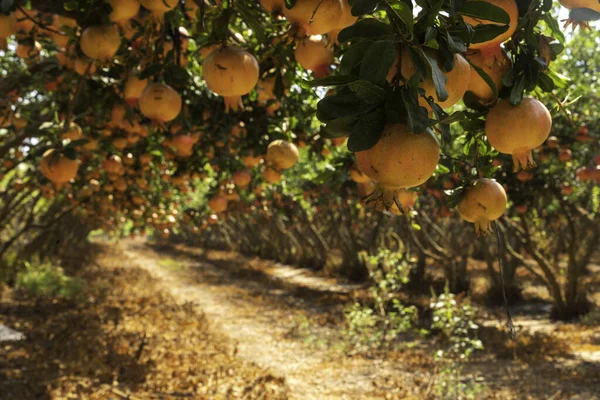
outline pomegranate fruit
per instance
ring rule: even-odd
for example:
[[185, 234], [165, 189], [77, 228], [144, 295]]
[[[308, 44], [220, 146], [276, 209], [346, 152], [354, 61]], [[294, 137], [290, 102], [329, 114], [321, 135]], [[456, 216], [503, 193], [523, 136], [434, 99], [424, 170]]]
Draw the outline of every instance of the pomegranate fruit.
[[0, 38], [7, 38], [18, 32], [17, 31], [17, 19], [14, 13], [7, 15], [0, 13]]
[[298, 26], [303, 29], [306, 35], [318, 35], [325, 34], [335, 29], [342, 16], [342, 2], [339, 0], [297, 0], [294, 6], [290, 10], [283, 6], [283, 13], [287, 20], [291, 23]]
[[[494, 83], [498, 92], [503, 88], [502, 79], [503, 75], [512, 68], [511, 61], [506, 52], [501, 51], [501, 57], [499, 61], [495, 63], [486, 63], [483, 54], [479, 50], [466, 55], [466, 58], [474, 65], [482, 69], [491, 79]], [[471, 92], [481, 101], [485, 103], [489, 103], [494, 100], [494, 97], [492, 89], [476, 71], [472, 69], [467, 91]]]
[[182, 110], [182, 100], [180, 95], [172, 88], [166, 84], [156, 83], [152, 83], [145, 88], [139, 99], [139, 107], [143, 115], [152, 120], [161, 123], [167, 122], [176, 118]]
[[288, 169], [295, 165], [299, 158], [299, 152], [296, 146], [292, 143], [282, 140], [275, 140], [268, 145], [266, 157], [267, 162], [279, 169]]
[[221, 195], [218, 194], [214, 196], [207, 202], [209, 207], [214, 213], [218, 214], [223, 212], [227, 210], [228, 202], [227, 198]]
[[140, 8], [140, 4], [139, 0], [109, 0], [109, 4], [112, 6], [112, 11], [109, 16], [109, 19], [114, 22], [121, 23], [125, 22], [135, 17], [138, 13]]
[[83, 133], [81, 128], [77, 123], [71, 122], [66, 130], [65, 130], [64, 126], [64, 122], [62, 125], [61, 123], [61, 128], [66, 131], [61, 134], [61, 138], [64, 140], [77, 140], [81, 138]]
[[265, 179], [268, 183], [273, 184], [278, 183], [281, 179], [281, 173], [275, 169], [271, 167], [268, 167], [264, 170], [263, 175]]
[[338, 43], [338, 38], [339, 32], [345, 28], [351, 26], [357, 21], [358, 17], [352, 15], [351, 11], [351, 7], [348, 0], [341, 0], [341, 6], [342, 12], [335, 29], [327, 33], [330, 40], [335, 43]]
[[148, 85], [148, 81], [145, 79], [140, 79], [132, 73], [128, 78], [125, 85], [124, 92], [124, 99], [132, 108], [138, 105], [139, 98], [140, 98], [144, 90]]
[[357, 183], [366, 183], [371, 181], [371, 179], [365, 174], [357, 168], [356, 167], [352, 167], [349, 172], [349, 177], [350, 175], [351, 180]]
[[[517, 28], [519, 15], [516, 0], [483, 0], [506, 11], [509, 16], [509, 23], [507, 31], [491, 39], [484, 42], [470, 44], [469, 49], [474, 50], [480, 50], [485, 61], [489, 63], [494, 63], [496, 60], [501, 59], [501, 51], [500, 44], [510, 38], [515, 32]], [[481, 24], [504, 25], [487, 20], [479, 19], [466, 16], [463, 16], [463, 20], [467, 23], [475, 27]]]
[[[437, 96], [434, 83], [431, 79], [424, 80], [420, 85], [425, 91], [427, 97], [433, 97], [436, 103], [443, 108], [447, 108], [457, 103], [464, 95], [468, 87], [471, 75], [475, 72], [472, 72], [470, 66], [463, 56], [456, 54], [454, 56], [454, 68], [450, 71], [442, 71], [446, 79], [445, 87], [449, 97], [445, 101], [440, 101]], [[417, 71], [407, 51], [403, 49], [402, 54], [402, 59], [401, 72], [404, 78], [411, 78]], [[397, 56], [392, 66], [388, 72], [387, 78], [388, 82], [392, 83], [398, 69], [399, 56]], [[439, 62], [439, 54], [437, 50], [427, 48], [423, 48], [428, 57], [438, 60], [438, 65], [441, 70], [442, 66]], [[419, 103], [424, 107], [429, 108], [428, 103], [423, 99], [419, 97]]]
[[203, 71], [205, 80], [208, 87], [215, 93], [224, 97], [226, 112], [230, 109], [237, 111], [242, 105], [241, 96], [247, 94], [256, 86], [259, 76], [259, 68], [258, 63], [254, 56], [239, 47], [228, 46], [214, 51], [207, 57], [203, 63]]
[[58, 190], [65, 184], [71, 180], [74, 179], [77, 173], [79, 165], [77, 160], [73, 160], [60, 153], [53, 149], [48, 149], [43, 155], [41, 160], [40, 167], [42, 174], [55, 185]]
[[109, 174], [122, 174], [124, 171], [122, 162], [121, 157], [120, 157], [116, 155], [112, 155], [105, 160], [104, 159], [102, 166], [105, 171]]
[[357, 164], [361, 171], [374, 181], [385, 191], [414, 187], [424, 183], [435, 171], [439, 158], [440, 149], [434, 137], [427, 133], [419, 134], [410, 133], [406, 124], [390, 124], [385, 126], [381, 137], [375, 146], [367, 150], [355, 153]]
[[497, 219], [504, 214], [506, 208], [507, 198], [504, 188], [494, 180], [485, 178], [480, 178], [474, 182], [472, 186], [468, 187], [465, 192], [457, 207], [459, 214], [464, 220], [475, 224], [477, 234], [485, 234], [491, 230], [491, 222]]
[[118, 29], [114, 26], [99, 25], [86, 28], [81, 35], [80, 42], [80, 47], [83, 53], [90, 58], [96, 60], [108, 60], [112, 59], [119, 49], [121, 40]]
[[333, 60], [333, 49], [327, 45], [327, 41], [323, 38], [314, 37], [310, 37], [299, 42], [294, 51], [294, 55], [297, 62], [305, 69], [312, 72], [317, 78], [329, 75], [330, 70], [330, 66]]
[[541, 145], [549, 136], [552, 125], [552, 118], [544, 104], [533, 98], [527, 97], [517, 106], [511, 105], [508, 99], [500, 100], [489, 112], [486, 119], [485, 130], [489, 143], [499, 152], [512, 155], [515, 171], [521, 168], [525, 169], [529, 166], [536, 166], [531, 151]]
[[243, 188], [248, 186], [251, 182], [252, 178], [251, 173], [245, 170], [241, 170], [243, 171], [238, 171], [233, 174], [232, 178], [235, 184], [236, 185]]
[[87, 76], [93, 75], [96, 71], [96, 67], [92, 61], [88, 59], [83, 57], [78, 57], [74, 62], [73, 67], [76, 73], [82, 76], [89, 75]]

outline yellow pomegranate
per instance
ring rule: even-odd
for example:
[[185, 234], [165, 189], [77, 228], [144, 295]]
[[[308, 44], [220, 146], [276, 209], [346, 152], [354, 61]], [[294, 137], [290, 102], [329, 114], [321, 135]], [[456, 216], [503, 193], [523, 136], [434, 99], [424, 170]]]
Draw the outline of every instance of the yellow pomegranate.
[[[496, 59], [501, 59], [501, 51], [500, 44], [510, 38], [516, 31], [519, 17], [517, 4], [515, 0], [483, 0], [506, 11], [509, 16], [509, 28], [505, 33], [501, 34], [494, 38], [485, 42], [470, 44], [469, 49], [474, 50], [480, 50], [485, 60], [492, 62]], [[462, 16], [465, 22], [475, 27], [481, 24], [504, 25], [487, 20], [478, 19], [466, 16]]]
[[124, 90], [124, 99], [132, 108], [138, 105], [139, 98], [148, 84], [148, 81], [145, 79], [140, 79], [136, 76], [131, 73], [126, 82]]
[[347, 27], [351, 26], [357, 21], [358, 17], [352, 15], [351, 11], [351, 7], [348, 0], [341, 0], [341, 5], [342, 11], [341, 16], [337, 24], [335, 29], [327, 33], [330, 40], [335, 43], [338, 43], [338, 36], [340, 31]]
[[64, 126], [64, 122], [62, 125], [61, 123], [61, 127], [64, 131], [61, 135], [62, 140], [77, 140], [81, 138], [83, 133], [81, 128], [77, 123], [71, 122], [70, 123], [67, 129], [65, 130]]
[[511, 105], [508, 99], [500, 100], [489, 112], [486, 118], [485, 130], [489, 143], [499, 152], [512, 155], [515, 171], [521, 168], [525, 169], [529, 166], [535, 166], [532, 154], [532, 150], [543, 144], [550, 134], [552, 123], [551, 115], [545, 106], [536, 99], [527, 97], [517, 106]]
[[243, 171], [238, 171], [233, 174], [232, 178], [235, 184], [236, 185], [243, 188], [249, 185], [252, 179], [252, 178], [251, 174], [247, 171], [245, 170], [241, 170]]
[[92, 61], [88, 59], [83, 57], [80, 57], [75, 60], [73, 67], [76, 73], [83, 76], [87, 74], [88, 75], [93, 75], [96, 71], [96, 67]]
[[242, 49], [237, 47], [227, 46], [213, 52], [207, 57], [203, 63], [203, 68], [204, 78], [208, 87], [215, 93], [224, 97], [226, 110], [232, 109], [236, 111], [241, 107], [242, 103], [241, 96], [250, 92], [257, 85], [259, 74], [259, 68], [258, 63], [254, 56]]
[[329, 75], [330, 70], [330, 66], [333, 60], [333, 49], [329, 46], [324, 38], [315, 37], [313, 36], [300, 41], [297, 45], [294, 51], [294, 55], [297, 62], [305, 69], [312, 72], [317, 77], [321, 77]]
[[0, 38], [7, 38], [11, 36], [17, 32], [17, 19], [14, 13], [7, 15], [0, 13]]
[[190, 157], [193, 153], [193, 147], [199, 140], [199, 135], [180, 134], [173, 137], [171, 141], [171, 146], [177, 150], [177, 154], [182, 157]]
[[270, 167], [268, 167], [264, 170], [263, 175], [265, 179], [268, 183], [273, 184], [278, 183], [281, 179], [281, 173], [275, 169]]
[[288, 169], [295, 165], [299, 159], [299, 152], [296, 146], [292, 143], [282, 140], [275, 140], [268, 145], [266, 157], [267, 162], [279, 169]]
[[385, 126], [381, 137], [377, 144], [370, 149], [355, 153], [357, 164], [361, 171], [378, 184], [383, 191], [394, 191], [401, 188], [408, 188], [420, 185], [429, 179], [434, 172], [438, 163], [440, 149], [434, 137], [427, 133], [417, 134], [410, 133], [406, 124], [390, 124]]
[[87, 138], [88, 142], [82, 146], [85, 150], [90, 151], [96, 150], [98, 146], [98, 141], [95, 139], [91, 138]]
[[[466, 55], [466, 58], [474, 65], [482, 69], [492, 80], [496, 86], [498, 93], [502, 88], [502, 76], [512, 67], [510, 58], [508, 56], [504, 51], [501, 51], [501, 58], [495, 63], [486, 63], [483, 54], [479, 50]], [[473, 93], [477, 98], [483, 102], [488, 103], [494, 100], [493, 92], [492, 89], [475, 70], [472, 70], [467, 90]]]
[[357, 168], [356, 167], [352, 167], [349, 172], [349, 177], [350, 175], [351, 180], [357, 183], [366, 183], [371, 181], [371, 179], [365, 174]]
[[112, 11], [109, 16], [110, 20], [114, 22], [122, 23], [127, 21], [133, 18], [138, 14], [140, 7], [140, 2], [137, 0], [109, 0], [109, 4], [112, 6]]
[[491, 222], [497, 219], [503, 215], [506, 209], [507, 197], [504, 188], [494, 180], [484, 178], [480, 178], [474, 182], [472, 186], [468, 187], [465, 192], [457, 207], [459, 214], [464, 220], [474, 223], [477, 234], [485, 234], [491, 230]]
[[40, 167], [42, 174], [49, 180], [59, 189], [71, 180], [75, 178], [79, 166], [77, 160], [73, 160], [58, 152], [53, 149], [49, 149], [42, 156]]
[[42, 50], [42, 47], [40, 43], [36, 41], [32, 42], [34, 43], [28, 42], [19, 43], [16, 49], [16, 55], [23, 59], [37, 58]]
[[254, 156], [252, 152], [252, 154], [244, 156], [241, 157], [241, 160], [244, 165], [249, 168], [252, 168], [259, 165], [261, 163], [262, 159], [263, 158], [259, 155], [260, 156]]
[[[17, 28], [19, 32], [28, 33], [37, 25], [23, 13], [19, 8], [14, 11], [14, 15], [17, 21]], [[33, 10], [27, 10], [27, 15], [34, 19], [39, 20], [38, 13]], [[1, 17], [0, 15], [0, 26], [1, 24]]]
[[166, 84], [154, 83], [147, 86], [142, 93], [139, 100], [140, 111], [144, 115], [152, 120], [162, 123], [170, 121], [176, 118], [182, 110], [182, 100], [180, 95], [172, 88]]
[[215, 213], [219, 214], [227, 210], [228, 202], [227, 198], [221, 195], [217, 194], [210, 199], [208, 203], [209, 208]]
[[102, 164], [104, 170], [109, 174], [120, 174], [124, 172], [124, 170], [122, 162], [121, 157], [120, 157], [116, 155], [111, 155], [110, 157], [105, 160], [104, 159], [103, 166]]
[[[434, 98], [435, 102], [443, 108], [448, 108], [460, 101], [467, 89], [472, 74], [470, 66], [463, 56], [456, 54], [454, 56], [454, 67], [450, 72], [442, 71], [446, 79], [445, 87], [448, 94], [448, 98], [440, 102], [437, 96], [434, 84], [431, 79], [427, 79], [419, 85], [425, 90], [426, 96], [430, 96]], [[402, 64], [401, 73], [406, 79], [411, 77], [415, 74], [416, 70], [407, 51], [403, 50], [402, 55]], [[387, 77], [388, 82], [392, 82], [397, 72], [397, 68], [399, 57], [397, 57], [389, 71]], [[429, 56], [438, 60], [438, 66], [442, 67], [439, 61], [439, 55], [436, 50], [428, 48], [424, 48], [425, 53]], [[419, 97], [419, 103], [424, 107], [429, 108], [427, 102], [423, 99]]]
[[119, 49], [121, 40], [118, 29], [114, 26], [98, 25], [86, 28], [83, 32], [80, 39], [80, 47], [83, 53], [90, 58], [96, 60], [109, 60], [113, 58]]
[[335, 29], [342, 16], [342, 4], [340, 0], [297, 0], [294, 6], [290, 10], [283, 6], [283, 14], [289, 22], [302, 28], [306, 35], [322, 35]]

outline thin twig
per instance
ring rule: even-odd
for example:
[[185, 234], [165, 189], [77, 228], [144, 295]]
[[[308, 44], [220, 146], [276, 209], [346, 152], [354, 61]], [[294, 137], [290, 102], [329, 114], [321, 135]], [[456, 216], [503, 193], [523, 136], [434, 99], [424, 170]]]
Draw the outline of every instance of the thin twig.
[[47, 25], [40, 23], [42, 22], [37, 21], [30, 16], [25, 10], [22, 6], [18, 5], [17, 8], [25, 15], [26, 19], [28, 19], [38, 26], [45, 30], [49, 31], [55, 34], [62, 36], [67, 36], [65, 33], [57, 31], [51, 28], [47, 27]]
[[503, 249], [502, 243], [502, 239], [496, 220], [493, 223], [497, 241], [498, 249], [498, 258], [500, 277], [501, 288], [503, 299], [504, 306], [507, 317], [507, 327], [508, 327], [512, 337], [514, 340], [516, 337], [516, 331], [508, 304], [506, 293], [504, 277], [504, 273], [502, 257]]
[[316, 13], [321, 5], [323, 1], [324, 0], [319, 0], [319, 2], [315, 9], [314, 9], [309, 22], [309, 25], [313, 23], [314, 18], [316, 14]]

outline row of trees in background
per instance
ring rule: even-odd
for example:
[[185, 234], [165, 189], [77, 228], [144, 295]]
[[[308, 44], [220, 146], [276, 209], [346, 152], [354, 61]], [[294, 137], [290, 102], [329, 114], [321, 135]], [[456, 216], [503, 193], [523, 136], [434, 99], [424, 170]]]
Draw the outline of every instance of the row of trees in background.
[[[496, 260], [501, 258], [510, 299], [518, 299], [520, 267], [527, 270], [546, 285], [554, 301], [556, 316], [567, 320], [588, 310], [585, 288], [586, 274], [598, 242], [599, 172], [598, 123], [598, 32], [580, 31], [562, 53], [566, 41], [551, 13], [550, 3], [519, 1], [502, 11], [484, 4], [456, 12], [454, 1], [427, 8], [414, 20], [408, 2], [332, 1], [358, 9], [344, 24], [347, 30], [322, 31], [323, 37], [304, 37], [316, 27], [300, 23], [286, 10], [242, 2], [142, 1], [124, 23], [113, 24], [116, 2], [70, 1], [1, 2], [3, 20], [15, 28], [0, 31], [6, 50], [1, 52], [0, 109], [0, 259], [33, 253], [56, 254], [94, 229], [177, 238], [210, 247], [230, 249], [316, 269], [333, 268], [354, 279], [364, 279], [368, 273], [360, 252], [375, 254], [384, 246], [406, 253], [413, 266], [410, 284], [415, 291], [429, 289], [428, 266], [438, 267], [453, 292], [469, 291], [468, 260], [475, 258], [487, 262], [493, 301], [501, 299]], [[511, 156], [496, 152], [485, 134], [484, 119], [492, 103], [474, 101], [464, 86], [453, 107], [438, 108], [455, 57], [463, 69], [487, 79], [463, 59], [467, 47], [511, 29], [514, 34], [503, 48], [511, 53], [511, 62], [496, 84], [484, 83], [485, 90], [518, 104], [526, 91], [552, 106], [553, 129], [547, 143], [534, 150], [538, 169], [513, 172]], [[398, 204], [386, 200], [368, 208], [359, 203], [375, 189], [344, 143], [354, 150], [366, 150], [380, 139], [384, 121], [399, 121], [428, 138], [442, 158], [432, 165], [429, 182], [416, 189], [393, 191], [408, 214], [401, 216]], [[475, 179], [496, 176], [510, 199], [507, 215], [498, 221], [497, 236], [477, 239], [473, 228], [455, 215], [454, 206]], [[379, 49], [392, 66], [399, 42], [421, 55], [438, 45], [443, 68], [432, 58], [412, 82], [401, 74], [365, 61]], [[230, 94], [214, 85], [215, 66], [239, 60], [256, 82]], [[499, 23], [485, 24], [469, 31], [467, 24], [471, 15], [488, 15]], [[90, 35], [111, 48], [89, 46]], [[334, 86], [330, 92], [311, 89], [310, 85]], [[420, 80], [428, 82], [435, 96], [420, 87]], [[106, 29], [106, 35], [96, 35], [98, 23]], [[432, 138], [442, 138], [440, 147]]]

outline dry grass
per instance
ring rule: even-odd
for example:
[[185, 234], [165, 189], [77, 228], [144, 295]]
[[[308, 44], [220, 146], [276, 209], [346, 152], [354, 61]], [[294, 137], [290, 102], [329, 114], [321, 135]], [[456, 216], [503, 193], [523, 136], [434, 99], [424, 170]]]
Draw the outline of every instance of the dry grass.
[[184, 398], [205, 399], [245, 398], [252, 399], [287, 399], [286, 383], [251, 363], [241, 361], [235, 357], [235, 349], [209, 329], [206, 319], [190, 304], [178, 305], [172, 298], [156, 289], [156, 284], [149, 274], [138, 269], [124, 268], [124, 256], [105, 246], [97, 259], [98, 263], [79, 265], [78, 275], [87, 281], [86, 300], [77, 302], [61, 301], [37, 301], [25, 298], [6, 302], [0, 305], [0, 322], [20, 330], [28, 337], [25, 341], [3, 345], [0, 349], [0, 399], [8, 400], [77, 399], [180, 399]]

